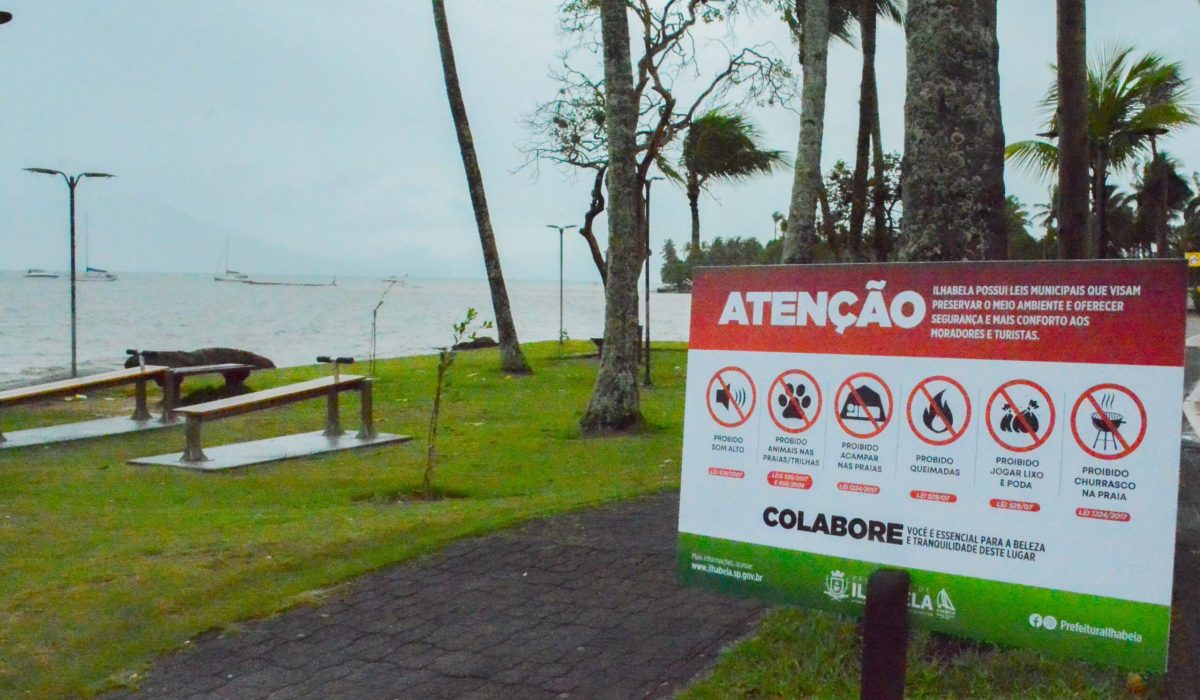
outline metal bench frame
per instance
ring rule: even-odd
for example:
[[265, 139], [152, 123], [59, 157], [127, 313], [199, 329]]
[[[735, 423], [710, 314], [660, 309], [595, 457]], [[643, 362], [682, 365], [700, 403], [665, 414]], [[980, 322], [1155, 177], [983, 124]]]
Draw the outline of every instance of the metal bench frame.
[[[131, 421], [144, 422], [152, 418], [147, 403], [146, 381], [160, 377], [166, 387], [168, 367], [153, 365], [146, 366], [126, 369], [71, 379], [0, 391], [0, 409], [42, 400], [72, 395], [84, 390], [106, 388], [135, 382], [135, 409]], [[168, 424], [173, 406], [173, 396], [164, 388], [163, 413], [160, 422]], [[7, 441], [0, 430], [0, 444]]]
[[362, 426], [356, 437], [362, 440], [372, 440], [377, 436], [373, 419], [373, 379], [356, 375], [344, 375], [318, 379], [264, 390], [227, 399], [222, 399], [174, 410], [186, 417], [186, 440], [181, 462], [194, 463], [208, 461], [201, 447], [201, 430], [205, 422], [225, 418], [323, 396], [326, 400], [325, 437], [337, 437], [346, 433], [341, 426], [339, 404], [340, 393], [357, 389], [360, 393], [360, 412]]

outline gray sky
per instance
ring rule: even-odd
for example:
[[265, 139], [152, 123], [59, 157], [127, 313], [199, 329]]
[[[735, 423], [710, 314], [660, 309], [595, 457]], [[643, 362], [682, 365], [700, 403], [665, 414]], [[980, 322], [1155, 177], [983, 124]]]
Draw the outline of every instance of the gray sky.
[[[0, 0], [16, 18], [0, 30], [0, 269], [67, 268], [66, 187], [61, 181], [20, 171], [27, 166], [115, 173], [118, 179], [85, 181], [78, 189], [80, 234], [87, 222], [91, 265], [121, 271], [214, 271], [228, 237], [233, 267], [254, 274], [409, 274], [415, 276], [483, 276], [481, 255], [442, 81], [430, 4], [421, 0], [255, 0]], [[553, 0], [446, 0], [458, 63], [506, 275], [513, 279], [556, 279], [557, 236], [545, 223], [580, 223], [591, 183], [553, 166], [517, 171], [528, 136], [522, 119], [555, 89], [547, 73], [567, 42], [558, 34]], [[1001, 91], [1006, 141], [1030, 138], [1044, 123], [1036, 106], [1053, 76], [1054, 18], [1052, 0], [1000, 0]], [[1200, 9], [1193, 0], [1092, 0], [1088, 4], [1089, 52], [1117, 40], [1179, 60], [1194, 80], [1200, 67]], [[787, 209], [791, 170], [742, 185], [719, 185], [700, 204], [704, 236], [771, 235], [771, 212]], [[836, 44], [831, 51], [824, 162], [853, 159], [860, 63], [856, 49]], [[903, 124], [904, 52], [902, 29], [881, 25], [878, 59], [883, 138], [887, 150], [900, 150]], [[653, 194], [654, 274], [663, 239], [689, 237], [686, 199], [681, 189], [659, 182]], [[751, 111], [769, 146], [794, 153], [799, 122], [796, 113], [777, 108]], [[747, 45], [771, 41], [781, 53], [792, 54], [780, 21], [761, 17], [739, 24], [736, 37]], [[1200, 132], [1194, 128], [1159, 143], [1190, 171], [1200, 169]], [[598, 279], [581, 238], [567, 234], [567, 279]], [[1006, 187], [1031, 207], [1046, 200], [1047, 184], [1010, 169]]]

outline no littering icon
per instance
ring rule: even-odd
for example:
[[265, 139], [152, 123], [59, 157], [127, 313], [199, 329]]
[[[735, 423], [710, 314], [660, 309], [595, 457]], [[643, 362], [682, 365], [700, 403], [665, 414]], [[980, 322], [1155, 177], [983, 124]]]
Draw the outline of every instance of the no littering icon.
[[1020, 379], [1007, 382], [994, 391], [989, 399], [985, 413], [987, 428], [992, 438], [1004, 449], [1015, 452], [1028, 452], [1044, 445], [1053, 431], [1055, 420], [1055, 409], [1049, 393], [1037, 383], [1027, 380]]

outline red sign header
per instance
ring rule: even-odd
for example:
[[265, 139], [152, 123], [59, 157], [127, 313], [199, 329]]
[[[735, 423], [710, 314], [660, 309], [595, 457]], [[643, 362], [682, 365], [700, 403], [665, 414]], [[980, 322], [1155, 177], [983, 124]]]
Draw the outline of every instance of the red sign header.
[[1182, 366], [1186, 296], [1186, 269], [1182, 261], [1137, 261], [988, 262], [826, 265], [698, 269], [693, 286], [690, 348], [777, 352], [1042, 361], [1135, 365]]

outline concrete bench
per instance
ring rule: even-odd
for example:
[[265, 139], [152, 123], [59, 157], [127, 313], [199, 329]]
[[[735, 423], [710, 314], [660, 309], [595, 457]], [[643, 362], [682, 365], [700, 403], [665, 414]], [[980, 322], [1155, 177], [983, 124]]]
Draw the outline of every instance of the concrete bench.
[[[146, 386], [147, 381], [163, 381], [169, 368], [155, 364], [115, 371], [0, 391], [0, 409], [49, 399], [75, 395], [83, 392], [134, 383], [136, 387], [135, 411], [130, 419], [136, 423], [144, 425], [152, 419], [147, 405]], [[57, 426], [53, 429], [37, 429], [38, 436], [26, 435], [32, 440], [11, 440], [14, 447], [18, 444], [35, 444], [135, 430], [137, 426], [124, 429], [96, 432], [95, 428], [101, 423], [112, 424], [112, 419]], [[160, 422], [168, 422], [173, 405], [169, 395], [164, 394], [163, 416]], [[11, 441], [0, 431], [0, 446]], [[25, 434], [35, 431], [20, 431]]]
[[356, 390], [360, 392], [362, 427], [357, 436], [360, 440], [369, 440], [375, 437], [372, 404], [372, 380], [359, 375], [344, 375], [332, 377], [326, 377], [177, 409], [175, 413], [186, 418], [186, 443], [181, 462], [202, 462], [208, 460], [201, 448], [201, 430], [204, 423], [319, 397], [327, 397], [326, 424], [322, 434], [328, 437], [340, 436], [344, 433], [340, 425], [339, 396], [342, 391]]

